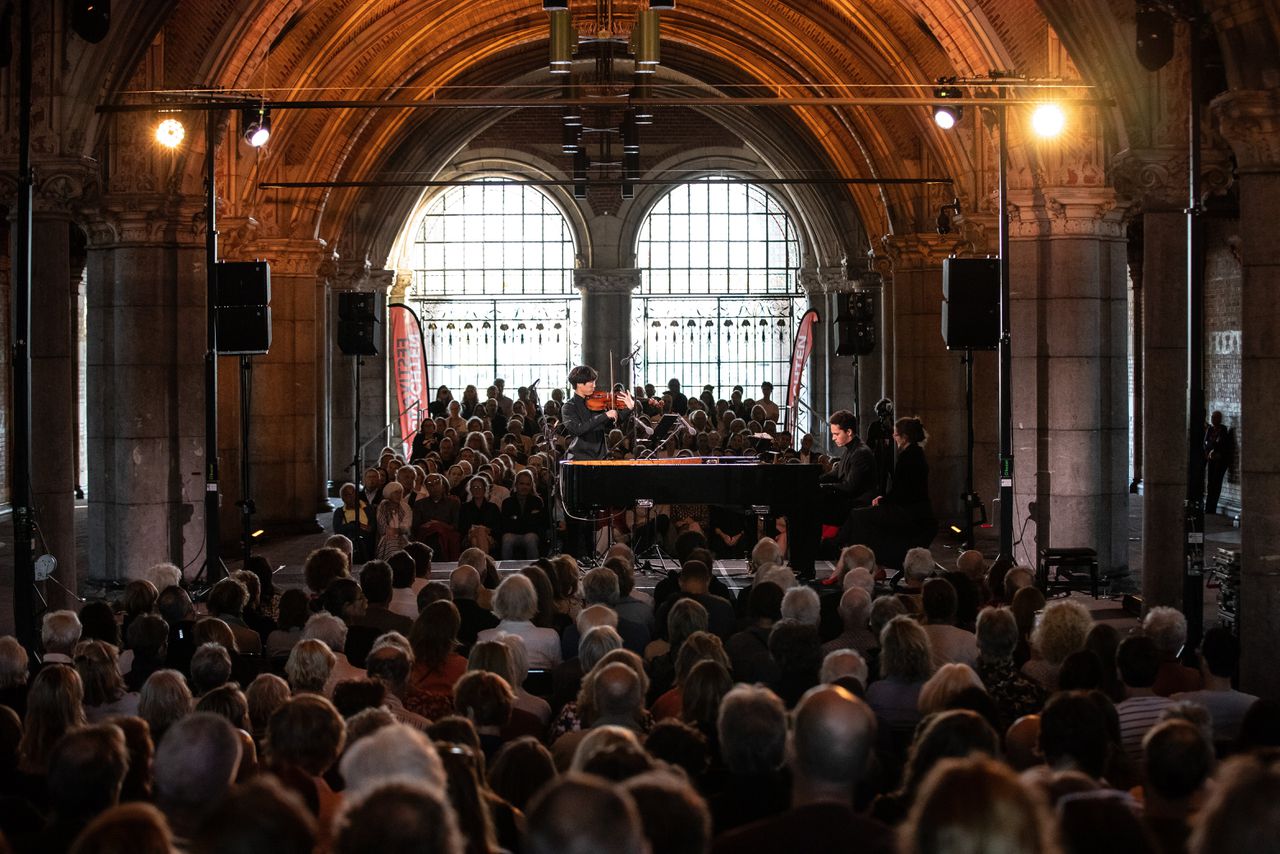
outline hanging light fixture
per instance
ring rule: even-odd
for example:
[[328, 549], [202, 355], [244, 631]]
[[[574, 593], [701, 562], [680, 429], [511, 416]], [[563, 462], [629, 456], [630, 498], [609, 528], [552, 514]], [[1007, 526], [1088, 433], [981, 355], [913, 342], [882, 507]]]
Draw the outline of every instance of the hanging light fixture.
[[581, 137], [581, 128], [572, 126], [565, 124], [562, 129], [562, 151], [566, 154], [576, 154], [582, 148]]
[[962, 97], [961, 90], [953, 86], [941, 86], [934, 89], [934, 95], [941, 103], [934, 106], [933, 115], [934, 120], [938, 127], [944, 130], [951, 130], [958, 124], [963, 115], [963, 109], [962, 105], [946, 102]]
[[259, 105], [241, 109], [242, 135], [246, 143], [255, 148], [260, 148], [268, 142], [271, 134], [271, 121], [270, 110], [263, 105]]
[[627, 109], [620, 130], [623, 143], [623, 150], [625, 154], [640, 153], [639, 129], [635, 109]]
[[549, 11], [550, 25], [550, 71], [554, 74], [571, 74], [573, 58], [578, 39], [571, 14], [566, 8]]
[[660, 13], [653, 9], [643, 9], [638, 12], [636, 22], [631, 35], [631, 48], [636, 64], [635, 73], [640, 74], [654, 74], [660, 61]]
[[155, 134], [156, 141], [165, 148], [174, 149], [182, 143], [185, 137], [185, 128], [181, 121], [173, 117], [169, 117], [162, 120], [157, 126]]
[[[652, 107], [641, 104], [634, 107], [637, 125], [652, 125], [654, 121], [654, 115]], [[647, 80], [642, 78], [635, 83], [630, 94], [632, 101], [650, 98], [651, 88]]]

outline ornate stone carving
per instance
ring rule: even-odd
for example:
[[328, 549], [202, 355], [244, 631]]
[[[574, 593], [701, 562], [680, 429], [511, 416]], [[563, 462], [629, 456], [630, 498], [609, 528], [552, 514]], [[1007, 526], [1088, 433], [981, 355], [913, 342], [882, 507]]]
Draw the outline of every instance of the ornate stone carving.
[[319, 275], [327, 257], [332, 254], [324, 240], [316, 238], [310, 239], [272, 239], [260, 240], [238, 247], [242, 259], [263, 258], [270, 262], [273, 274], [277, 275], [302, 277]]
[[100, 197], [92, 208], [86, 208], [84, 214], [90, 247], [103, 248], [125, 244], [174, 244], [191, 245], [203, 243], [205, 233], [203, 200], [156, 195], [125, 194]]
[[1110, 188], [1078, 187], [1048, 187], [1039, 192], [1024, 190], [1010, 192], [1010, 239], [1030, 239], [1046, 237], [1083, 236], [1114, 240], [1124, 240], [1126, 209], [1117, 204], [1115, 191]]
[[[1119, 204], [1136, 204], [1147, 210], [1184, 210], [1188, 201], [1189, 156], [1185, 146], [1150, 149], [1126, 149], [1112, 160], [1112, 182], [1116, 190]], [[1233, 179], [1228, 152], [1211, 148], [1203, 151], [1201, 178], [1202, 184], [1201, 202], [1213, 195], [1222, 195], [1230, 189]]]
[[881, 241], [893, 271], [939, 268], [945, 259], [964, 250], [967, 241], [956, 235], [941, 235], [925, 233], [886, 235]]
[[574, 286], [580, 290], [595, 294], [619, 294], [632, 293], [641, 283], [641, 271], [637, 269], [576, 269], [574, 273]]
[[848, 279], [842, 267], [823, 267], [818, 269], [802, 270], [799, 275], [799, 284], [803, 291], [811, 297], [835, 293], [844, 293], [852, 291], [857, 283]]
[[1218, 121], [1219, 131], [1235, 152], [1239, 171], [1274, 171], [1280, 168], [1280, 89], [1264, 90], [1231, 90], [1215, 98], [1211, 107]]
[[323, 272], [327, 277], [332, 289], [336, 291], [355, 291], [367, 289], [369, 285], [371, 266], [367, 259], [345, 260], [332, 259], [325, 266]]

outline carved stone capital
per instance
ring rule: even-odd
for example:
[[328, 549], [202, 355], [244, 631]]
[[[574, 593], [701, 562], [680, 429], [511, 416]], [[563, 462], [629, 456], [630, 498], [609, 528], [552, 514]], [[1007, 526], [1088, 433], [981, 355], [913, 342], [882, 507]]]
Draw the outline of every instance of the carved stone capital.
[[203, 242], [205, 234], [205, 218], [202, 200], [152, 194], [117, 194], [99, 198], [95, 207], [84, 212], [90, 247], [107, 248], [124, 245], [195, 245]]
[[[81, 158], [45, 158], [34, 164], [33, 211], [36, 215], [75, 218], [98, 193], [97, 169], [91, 161]], [[18, 189], [16, 161], [4, 162], [0, 176], [0, 200], [11, 208], [16, 205]]]
[[1280, 89], [1262, 90], [1231, 90], [1213, 99], [1212, 108], [1217, 119], [1219, 131], [1235, 153], [1239, 170], [1269, 172], [1280, 171]]
[[[1188, 203], [1189, 159], [1188, 149], [1184, 146], [1149, 149], [1127, 149], [1112, 159], [1112, 184], [1116, 188], [1118, 204], [1136, 204], [1149, 211], [1185, 209]], [[1202, 186], [1202, 202], [1210, 196], [1224, 194], [1230, 187], [1233, 179], [1228, 152], [1210, 148], [1203, 151], [1201, 176]]]
[[845, 274], [843, 267], [824, 267], [815, 269], [803, 270], [799, 273], [799, 284], [803, 291], [811, 297], [835, 293], [844, 293], [851, 292], [854, 288], [855, 282], [849, 280]]
[[407, 299], [413, 283], [413, 271], [410, 269], [397, 269], [393, 271], [394, 275], [390, 291], [390, 297], [393, 302], [402, 302]]
[[298, 277], [319, 276], [328, 256], [332, 254], [324, 240], [314, 238], [310, 239], [277, 239], [257, 240], [237, 247], [240, 260], [250, 260], [256, 258], [262, 258], [269, 261], [273, 274], [277, 275]]
[[371, 270], [371, 265], [367, 259], [351, 260], [343, 260], [334, 258], [329, 260], [324, 266], [322, 271], [327, 278], [332, 289], [336, 291], [356, 291], [368, 289]]
[[945, 259], [964, 250], [966, 243], [963, 238], [953, 234], [943, 235], [923, 233], [896, 235], [886, 235], [882, 240], [884, 251], [894, 272], [935, 268], [940, 268]]
[[1048, 237], [1091, 237], [1110, 240], [1123, 240], [1125, 236], [1125, 221], [1126, 209], [1118, 204], [1115, 191], [1110, 188], [1088, 187], [1048, 187], [1039, 192], [1024, 190], [1010, 192], [1010, 239], [1030, 239]]
[[574, 286], [581, 291], [594, 294], [617, 294], [630, 293], [641, 285], [641, 271], [637, 269], [576, 269], [574, 273]]

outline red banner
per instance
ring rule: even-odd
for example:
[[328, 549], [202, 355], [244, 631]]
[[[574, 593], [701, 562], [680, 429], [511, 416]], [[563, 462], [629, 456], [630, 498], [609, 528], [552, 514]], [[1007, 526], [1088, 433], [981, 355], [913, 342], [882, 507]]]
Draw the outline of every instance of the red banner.
[[[796, 415], [805, 368], [812, 351], [814, 343], [814, 327], [819, 318], [818, 313], [815, 309], [810, 309], [802, 317], [797, 327], [790, 367], [787, 401], [787, 409], [782, 429], [790, 429], [794, 432], [798, 419]], [[793, 435], [793, 440], [799, 438]]]
[[429, 391], [425, 349], [421, 326], [415, 313], [408, 307], [402, 304], [392, 304], [390, 308], [392, 365], [405, 459], [409, 460], [413, 440], [426, 409]]

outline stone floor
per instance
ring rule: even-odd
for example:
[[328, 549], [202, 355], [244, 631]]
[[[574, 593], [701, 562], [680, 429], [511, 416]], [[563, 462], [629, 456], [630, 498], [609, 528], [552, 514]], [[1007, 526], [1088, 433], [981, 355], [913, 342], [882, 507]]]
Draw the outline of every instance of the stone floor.
[[[1115, 587], [1114, 593], [1095, 600], [1086, 593], [1072, 593], [1089, 607], [1097, 619], [1115, 623], [1120, 629], [1136, 625], [1136, 619], [1122, 608], [1122, 593], [1137, 592], [1141, 575], [1141, 552], [1140, 545], [1142, 501], [1140, 496], [1132, 496], [1130, 504], [1130, 572]], [[322, 543], [326, 534], [274, 538], [262, 543], [256, 551], [266, 556], [277, 569], [277, 583], [287, 587], [301, 585], [301, 568], [307, 554]], [[8, 512], [0, 516], [0, 634], [12, 633], [13, 617], [12, 520]], [[1210, 559], [1218, 547], [1239, 549], [1241, 532], [1224, 516], [1214, 516], [1207, 519], [1206, 558]], [[88, 566], [87, 507], [82, 501], [76, 510], [77, 526], [78, 566]], [[952, 567], [960, 549], [958, 543], [947, 537], [939, 536], [932, 549], [935, 559], [943, 566]], [[718, 562], [716, 569], [735, 590], [745, 576], [745, 563], [738, 561]], [[990, 528], [979, 531], [978, 546], [990, 559], [998, 552], [997, 539]], [[1216, 589], [1205, 588], [1205, 624], [1210, 626], [1216, 618]], [[636, 581], [642, 589], [653, 586], [659, 576], [641, 574]], [[85, 596], [102, 595], [102, 590], [86, 583], [80, 592]], [[435, 574], [444, 577], [454, 566], [442, 563], [435, 566]], [[237, 551], [234, 561], [227, 556], [227, 565], [234, 570], [241, 566]], [[830, 571], [830, 564], [822, 563], [817, 569], [820, 578]], [[1019, 544], [1014, 549], [1021, 562], [1028, 559]], [[520, 561], [502, 565], [503, 569], [514, 570], [523, 565]], [[327, 514], [320, 514], [320, 524], [327, 524]]]

